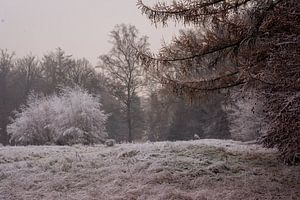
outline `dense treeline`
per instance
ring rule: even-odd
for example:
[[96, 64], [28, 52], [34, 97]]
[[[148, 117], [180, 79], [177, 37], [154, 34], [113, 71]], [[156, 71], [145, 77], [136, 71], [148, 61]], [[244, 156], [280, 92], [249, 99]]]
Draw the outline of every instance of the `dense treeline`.
[[[103, 109], [108, 116], [106, 127], [108, 138], [112, 138], [118, 141], [129, 141], [128, 134], [128, 123], [126, 106], [123, 99], [117, 97], [122, 96], [122, 90], [123, 86], [119, 83], [109, 81], [110, 77], [101, 70], [95, 68], [85, 59], [75, 59], [59, 48], [54, 51], [45, 55], [40, 59], [32, 55], [21, 58], [6, 50], [1, 50], [1, 80], [1, 111], [0, 115], [1, 125], [1, 138], [0, 142], [3, 144], [9, 144], [11, 138], [8, 134], [7, 127], [11, 123], [15, 116], [15, 110], [20, 112], [23, 104], [29, 105], [28, 99], [33, 92], [47, 96], [55, 94], [60, 94], [63, 88], [68, 87], [79, 87], [83, 88], [93, 95], [99, 95], [101, 104]], [[155, 86], [145, 83], [142, 87], [147, 94], [139, 95], [133, 93], [131, 104], [131, 114], [132, 126], [131, 141], [144, 140], [156, 141], [169, 140], [186, 140], [195, 138], [195, 134], [201, 138], [229, 138], [230, 136], [226, 114], [222, 108], [222, 97], [220, 96], [212, 101], [208, 101], [204, 104], [192, 105], [181, 98], [175, 96], [162, 87]], [[27, 130], [24, 126], [18, 130]]]
[[69, 87], [73, 87], [78, 86], [85, 89], [95, 95], [100, 95], [104, 110], [110, 114], [107, 123], [107, 129], [111, 138], [114, 138], [120, 141], [127, 141], [126, 128], [126, 116], [122, 111], [119, 100], [110, 94], [110, 90], [107, 86], [106, 81], [106, 77], [100, 73], [99, 74], [87, 59], [76, 59], [71, 56], [66, 54], [62, 49], [59, 48], [45, 55], [40, 59], [32, 55], [21, 58], [17, 58], [13, 53], [6, 50], [1, 50], [0, 61], [1, 66], [0, 77], [1, 84], [0, 95], [1, 102], [0, 107], [1, 136], [0, 142], [4, 144], [9, 144], [9, 137], [7, 133], [7, 125], [11, 122], [10, 118], [14, 117], [13, 112], [15, 110], [19, 110], [21, 105], [25, 103], [30, 92], [40, 93], [44, 95], [51, 95], [60, 92], [61, 88], [68, 86]]
[[[31, 130], [27, 123], [25, 127], [17, 127], [17, 124], [11, 126], [12, 122], [19, 122], [24, 125], [24, 121], [14, 118], [22, 116], [22, 112], [39, 113], [39, 109], [29, 105], [36, 105], [36, 102], [42, 102], [53, 113], [61, 113], [55, 109], [51, 108], [51, 98], [59, 97], [66, 88], [81, 88], [93, 95], [100, 96], [99, 102], [107, 117], [106, 124], [106, 130], [108, 137], [120, 142], [144, 141], [185, 140], [204, 138], [230, 138], [242, 140], [255, 140], [260, 133], [258, 124], [247, 122], [255, 118], [257, 122], [261, 119], [252, 113], [253, 103], [243, 103], [242, 106], [237, 102], [232, 101], [227, 92], [219, 92], [210, 94], [203, 100], [192, 103], [185, 98], [172, 92], [166, 84], [160, 82], [154, 74], [145, 73], [145, 68], [141, 64], [139, 57], [141, 53], [148, 54], [149, 50], [147, 36], [139, 36], [138, 30], [134, 26], [121, 24], [116, 26], [111, 33], [112, 49], [106, 54], [99, 56], [99, 63], [96, 68], [86, 59], [76, 59], [59, 48], [45, 55], [40, 59], [32, 55], [19, 58], [11, 52], [2, 49], [0, 57], [0, 82], [0, 111], [1, 133], [0, 142], [4, 144], [17, 144], [16, 139], [22, 138], [22, 134], [15, 130]], [[48, 142], [60, 144], [67, 144], [82, 140], [73, 139], [70, 134], [80, 135], [94, 129], [79, 128], [71, 122], [60, 124], [55, 127], [54, 122], [49, 123], [45, 126], [43, 121], [37, 124], [39, 131], [25, 134], [32, 136], [40, 133], [48, 136], [49, 127], [52, 127], [51, 132], [55, 133], [51, 140], [43, 138], [34, 144], [44, 144]], [[32, 92], [48, 98], [35, 101], [29, 100]], [[195, 45], [199, 39], [196, 31], [183, 33], [194, 39]], [[170, 72], [175, 70], [178, 77], [184, 77], [188, 71], [183, 73], [175, 68], [164, 68]], [[179, 46], [176, 50], [176, 54], [186, 54]], [[165, 48], [165, 55], [173, 57], [173, 53]], [[73, 115], [73, 121], [87, 119]], [[72, 140], [60, 139], [59, 135], [66, 135]], [[241, 112], [240, 107], [245, 108], [246, 104], [248, 109]], [[24, 140], [23, 144], [31, 144], [29, 140]], [[192, 67], [195, 63], [186, 62]], [[71, 127], [65, 128], [68, 123]], [[69, 113], [74, 113], [74, 108]], [[8, 133], [13, 133], [13, 138]], [[84, 126], [89, 123], [83, 122]], [[194, 74], [200, 73], [196, 70]], [[246, 117], [240, 119], [241, 115]], [[24, 104], [29, 106], [24, 108]], [[177, 92], [181, 91], [175, 88]]]

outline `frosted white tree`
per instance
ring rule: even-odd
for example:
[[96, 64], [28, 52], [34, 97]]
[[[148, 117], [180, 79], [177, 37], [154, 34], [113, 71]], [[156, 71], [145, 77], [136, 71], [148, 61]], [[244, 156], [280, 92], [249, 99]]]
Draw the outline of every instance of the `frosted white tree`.
[[[105, 124], [107, 119], [107, 115], [102, 111], [99, 101], [98, 97], [93, 96], [81, 89], [77, 88], [74, 89], [64, 88], [61, 96], [57, 98], [56, 103], [58, 105], [53, 107], [58, 109], [54, 112], [59, 114], [53, 119], [55, 124], [56, 132], [59, 133], [56, 142], [64, 144], [67, 143], [78, 143], [78, 142], [86, 144], [104, 142], [107, 135], [105, 131]], [[63, 107], [59, 106], [63, 105]]]
[[28, 99], [27, 104], [21, 107], [20, 111], [15, 114], [16, 117], [8, 127], [8, 132], [11, 136], [11, 143], [17, 144], [28, 145], [28, 144], [39, 145], [50, 143], [64, 145], [70, 145], [78, 143], [88, 144], [104, 142], [107, 135], [105, 129], [105, 124], [108, 116], [102, 111], [98, 97], [93, 96], [86, 91], [77, 87], [75, 88], [64, 88], [60, 94], [47, 97], [43, 97], [33, 94], [30, 95]]
[[233, 92], [231, 96], [235, 101], [231, 104], [226, 106], [225, 110], [227, 110], [228, 114], [229, 127], [232, 138], [236, 140], [247, 141], [258, 139], [266, 130], [267, 125], [265, 113], [263, 111], [263, 101], [262, 96], [257, 93], [257, 91], [254, 91], [242, 94]]

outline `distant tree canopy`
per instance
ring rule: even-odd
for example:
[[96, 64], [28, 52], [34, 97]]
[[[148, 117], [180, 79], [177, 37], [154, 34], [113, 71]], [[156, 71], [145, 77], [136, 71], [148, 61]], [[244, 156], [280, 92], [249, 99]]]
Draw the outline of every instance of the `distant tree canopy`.
[[158, 3], [152, 7], [144, 4], [142, 0], [138, 0], [138, 5], [142, 12], [155, 24], [167, 25], [170, 20], [181, 22], [187, 25], [195, 26], [195, 30], [183, 31], [168, 45], [163, 46], [158, 55], [140, 53], [140, 58], [148, 70], [159, 78], [161, 82], [170, 88], [177, 94], [189, 96], [195, 99], [210, 92], [241, 86], [245, 89], [253, 88], [265, 97], [264, 109], [270, 123], [267, 132], [262, 141], [267, 147], [278, 147], [285, 162], [290, 163], [295, 163], [300, 160], [300, 124], [299, 120], [300, 112], [300, 21], [300, 2], [296, 0], [205, 0], [174, 1], [170, 4]]

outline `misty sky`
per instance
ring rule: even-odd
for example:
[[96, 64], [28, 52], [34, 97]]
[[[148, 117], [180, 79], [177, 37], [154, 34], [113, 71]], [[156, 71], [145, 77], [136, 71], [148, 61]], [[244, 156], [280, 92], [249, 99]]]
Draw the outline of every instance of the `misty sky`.
[[[136, 6], [136, 0], [0, 0], [0, 48], [15, 51], [18, 57], [31, 53], [40, 57], [45, 53], [52, 51], [60, 47], [68, 53], [73, 55], [77, 58], [84, 57], [90, 60], [93, 64], [97, 64], [97, 57], [102, 54], [108, 52], [111, 46], [109, 42], [109, 33], [116, 24], [122, 23], [135, 25], [143, 35], [148, 35], [152, 50], [157, 50], [163, 38], [167, 41], [177, 32], [178, 27], [170, 26], [167, 28], [155, 28]], [[157, 1], [151, 0], [144, 0], [145, 3], [151, 4]]]

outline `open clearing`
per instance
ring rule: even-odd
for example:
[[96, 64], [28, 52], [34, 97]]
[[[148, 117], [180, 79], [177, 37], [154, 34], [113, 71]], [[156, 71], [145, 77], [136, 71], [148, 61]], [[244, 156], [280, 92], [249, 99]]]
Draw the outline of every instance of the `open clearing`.
[[92, 146], [39, 146], [17, 147], [0, 147], [0, 200], [32, 200], [36, 199], [67, 200], [99, 199], [108, 200], [156, 200], [212, 200], [216, 199], [227, 200], [253, 200], [300, 199], [300, 166], [287, 166], [279, 162], [276, 158], [276, 151], [272, 149], [265, 149], [257, 145], [231, 141], [211, 140], [198, 140], [183, 142], [165, 142], [134, 144], [118, 144], [113, 147], [106, 147], [102, 145]]

